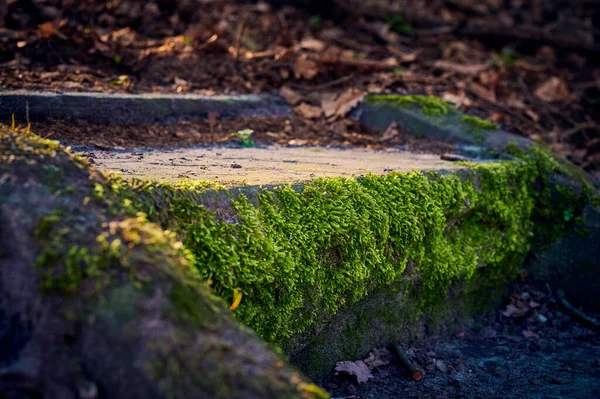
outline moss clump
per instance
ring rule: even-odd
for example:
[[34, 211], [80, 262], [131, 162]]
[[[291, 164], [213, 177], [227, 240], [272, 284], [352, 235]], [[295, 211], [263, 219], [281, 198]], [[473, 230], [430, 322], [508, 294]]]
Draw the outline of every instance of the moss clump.
[[365, 101], [375, 104], [388, 103], [400, 107], [411, 107], [418, 106], [423, 114], [430, 117], [438, 117], [446, 114], [455, 109], [452, 105], [434, 96], [414, 95], [397, 95], [386, 94], [382, 95], [369, 95], [365, 97]]
[[[535, 154], [516, 161], [471, 166], [463, 175], [446, 175], [415, 173], [394, 173], [384, 176], [371, 175], [357, 179], [317, 179], [301, 188], [285, 187], [260, 191], [248, 197], [238, 192], [216, 191], [190, 185], [153, 184], [112, 178], [111, 191], [131, 212], [142, 211], [153, 221], [174, 232], [194, 256], [196, 269], [203, 279], [211, 281], [214, 292], [231, 304], [236, 289], [243, 291], [243, 300], [233, 314], [271, 343], [281, 343], [380, 288], [403, 278], [409, 261], [420, 280], [419, 296], [422, 309], [445, 298], [449, 287], [455, 283], [484, 280], [491, 285], [503, 283], [516, 275], [531, 244], [541, 204], [547, 207], [549, 191], [539, 189], [547, 186], [549, 177], [559, 169], [557, 163]], [[544, 228], [560, 231], [566, 227], [564, 218], [546, 219]], [[571, 197], [569, 204], [575, 214], [580, 212], [581, 203]], [[215, 201], [220, 198], [216, 214], [203, 205]]]
[[465, 115], [461, 118], [461, 122], [468, 127], [470, 131], [476, 132], [480, 132], [496, 130], [499, 128], [493, 123], [473, 116]]

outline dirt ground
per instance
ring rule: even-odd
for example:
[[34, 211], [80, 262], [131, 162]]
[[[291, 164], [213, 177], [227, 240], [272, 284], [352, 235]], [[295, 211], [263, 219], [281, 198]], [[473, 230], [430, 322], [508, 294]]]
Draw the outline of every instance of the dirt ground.
[[[336, 142], [345, 134], [370, 136], [372, 132], [347, 127], [353, 123], [319, 113], [327, 92], [353, 89], [363, 92], [412, 92], [438, 95], [458, 105], [464, 111], [493, 121], [508, 129], [543, 142], [591, 172], [600, 171], [600, 69], [598, 65], [600, 13], [597, 1], [447, 0], [385, 0], [312, 2], [313, 7], [276, 7], [264, 2], [221, 0], [129, 0], [116, 1], [14, 0], [0, 4], [0, 87], [118, 92], [171, 92], [228, 93], [275, 92], [283, 89], [297, 109], [292, 124], [311, 125], [320, 130], [319, 143]], [[297, 128], [284, 139], [315, 141], [315, 130]], [[353, 145], [370, 146], [372, 140], [343, 139]], [[127, 140], [116, 133], [114, 142]], [[276, 142], [283, 132], [275, 130]], [[311, 2], [290, 1], [295, 4]]]
[[243, 140], [236, 133], [241, 130], [250, 129], [254, 132], [249, 138], [257, 145], [275, 144], [294, 146], [361, 147], [372, 149], [394, 148], [413, 152], [439, 154], [452, 151], [453, 146], [424, 137], [417, 137], [407, 132], [397, 129], [395, 134], [386, 136], [384, 132], [376, 132], [361, 126], [355, 121], [344, 119], [329, 123], [314, 122], [295, 115], [288, 117], [253, 118], [249, 119], [241, 118], [217, 120], [198, 120], [166, 125], [157, 124], [136, 126], [115, 126], [97, 125], [81, 122], [75, 124], [58, 122], [35, 123], [31, 129], [40, 136], [59, 140], [69, 145], [88, 145], [103, 149], [177, 147], [215, 143], [233, 146], [240, 146]]
[[559, 305], [556, 297], [549, 295], [545, 286], [531, 282], [515, 284], [512, 295], [505, 308], [477, 318], [471, 328], [465, 329], [454, 335], [434, 339], [403, 348], [404, 352], [425, 374], [420, 382], [412, 381], [395, 354], [383, 348], [373, 352], [382, 365], [371, 370], [372, 378], [358, 385], [356, 376], [340, 373], [331, 375], [323, 386], [332, 393], [332, 398], [359, 399], [394, 399], [401, 398], [436, 399], [467, 398], [588, 399], [600, 397], [600, 342], [599, 329], [583, 324], [582, 321]]

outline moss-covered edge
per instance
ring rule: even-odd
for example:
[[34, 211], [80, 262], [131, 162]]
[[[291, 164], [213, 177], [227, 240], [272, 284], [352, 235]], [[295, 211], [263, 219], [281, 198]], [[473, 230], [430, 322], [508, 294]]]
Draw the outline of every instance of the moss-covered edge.
[[[393, 173], [383, 176], [370, 175], [357, 179], [317, 179], [300, 188], [285, 186], [262, 190], [248, 197], [240, 192], [205, 187], [189, 181], [173, 185], [110, 177], [109, 196], [119, 212], [143, 212], [149, 219], [174, 232], [193, 255], [199, 275], [210, 283], [214, 293], [233, 304], [235, 293], [242, 293], [241, 303], [234, 312], [235, 316], [270, 342], [280, 344], [373, 292], [403, 278], [409, 259], [419, 279], [419, 312], [445, 299], [450, 285], [486, 278], [486, 284], [497, 285], [514, 279], [532, 245], [543, 245], [574, 229], [583, 208], [590, 201], [591, 187], [578, 192], [551, 182], [551, 175], [566, 172], [550, 154], [536, 148], [531, 154], [519, 154], [515, 161], [486, 164], [468, 164], [467, 171], [457, 174], [422, 173]], [[209, 197], [220, 197], [221, 208], [211, 210], [206, 207]]]
[[[107, 203], [112, 213], [135, 215], [157, 223], [177, 236], [199, 276], [211, 284], [213, 292], [229, 303], [233, 303], [234, 293], [242, 292], [242, 300], [234, 313], [238, 320], [251, 327], [269, 342], [279, 344], [378, 289], [402, 278], [409, 260], [419, 277], [420, 311], [446, 298], [447, 289], [454, 283], [475, 281], [484, 269], [487, 283], [500, 284], [514, 278], [532, 244], [543, 245], [574, 228], [584, 206], [590, 201], [591, 190], [586, 184], [580, 192], [550, 182], [554, 173], [569, 173], [543, 150], [537, 149], [528, 154], [520, 153], [515, 161], [487, 164], [468, 164], [468, 172], [459, 174], [417, 173], [393, 173], [383, 176], [370, 175], [357, 179], [316, 179], [299, 190], [290, 186], [258, 191], [254, 198], [202, 183], [187, 181], [175, 185], [127, 179], [114, 175], [96, 183], [86, 199]], [[83, 249], [71, 247], [68, 252], [84, 270], [75, 272], [75, 282], [53, 277], [52, 283], [66, 289], [77, 284], [79, 273], [95, 275], [96, 271], [84, 265], [101, 265]], [[209, 197], [221, 197], [227, 206], [214, 212], [206, 207]], [[46, 250], [38, 264], [48, 264], [48, 254]], [[114, 243], [105, 242], [109, 250]]]
[[[33, 264], [40, 278], [39, 287], [43, 295], [67, 295], [62, 311], [67, 319], [87, 319], [90, 314], [101, 317], [103, 309], [127, 314], [123, 322], [134, 329], [138, 316], [133, 312], [135, 305], [127, 302], [121, 309], [108, 304], [125, 287], [131, 300], [131, 288], [140, 295], [147, 295], [158, 281], [168, 278], [171, 288], [168, 294], [171, 307], [166, 316], [179, 325], [190, 326], [194, 329], [218, 329], [226, 310], [221, 306], [222, 300], [208, 292], [206, 282], [200, 279], [195, 264], [193, 254], [178, 241], [175, 234], [149, 221], [143, 212], [131, 213], [126, 201], [122, 202], [113, 195], [103, 196], [114, 188], [113, 182], [91, 168], [88, 161], [71, 153], [56, 141], [43, 139], [27, 130], [0, 125], [0, 165], [8, 169], [13, 165], [21, 170], [30, 167], [28, 172], [38, 176], [25, 184], [37, 184], [37, 180], [66, 205], [38, 219], [37, 228], [31, 232], [37, 239], [41, 249]], [[233, 386], [219, 385], [238, 371], [236, 362], [245, 363], [249, 360], [231, 358], [232, 351], [222, 345], [217, 350], [222, 356], [221, 362], [214, 362], [220, 354], [212, 353], [206, 355], [173, 351], [171, 342], [157, 342], [154, 349], [155, 361], [142, 365], [167, 397], [186, 397], [194, 386], [201, 386], [218, 398], [230, 397], [236, 392]], [[250, 393], [264, 391], [264, 397], [302, 397], [308, 399], [326, 399], [330, 396], [319, 387], [307, 381], [282, 361], [275, 368], [287, 371], [280, 373], [268, 372], [252, 377], [237, 374], [237, 386], [251, 386]], [[194, 337], [182, 329], [173, 331], [180, 335], [171, 338], [182, 344], [187, 341], [191, 348]], [[74, 187], [69, 185], [69, 178], [76, 176], [80, 184], [82, 175], [89, 183]], [[91, 214], [83, 210], [94, 200], [101, 213]], [[0, 200], [10, 196], [10, 192], [1, 191], [7, 186], [0, 185]], [[195, 361], [197, 368], [207, 372], [199, 374], [189, 367]], [[97, 233], [95, 243], [90, 245], [90, 234]], [[88, 196], [82, 197], [85, 186], [89, 186]], [[197, 184], [196, 187], [211, 188], [210, 184]], [[115, 217], [106, 218], [105, 211]]]
[[385, 94], [370, 94], [365, 97], [365, 102], [373, 104], [389, 104], [397, 107], [406, 108], [416, 108], [425, 116], [435, 121], [439, 120], [442, 117], [451, 114], [456, 115], [457, 119], [455, 123], [458, 123], [463, 129], [475, 135], [476, 142], [484, 142], [486, 137], [485, 132], [498, 130], [498, 128], [494, 123], [471, 115], [461, 115], [458, 111], [456, 107], [435, 96], [415, 95]]

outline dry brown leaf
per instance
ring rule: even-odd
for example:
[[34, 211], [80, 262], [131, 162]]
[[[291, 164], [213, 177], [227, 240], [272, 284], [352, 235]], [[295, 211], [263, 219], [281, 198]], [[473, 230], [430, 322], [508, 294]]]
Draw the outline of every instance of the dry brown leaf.
[[523, 329], [522, 334], [525, 338], [539, 338], [539, 335], [534, 332], [533, 332], [529, 330], [524, 330]]
[[473, 82], [472, 81], [469, 85], [469, 89], [471, 92], [484, 99], [494, 103], [496, 102], [496, 96], [494, 91], [487, 88], [477, 83]]
[[455, 72], [460, 74], [473, 76], [477, 75], [486, 70], [490, 67], [490, 63], [482, 64], [464, 64], [456, 63], [449, 61], [439, 60], [434, 63], [433, 66], [438, 69], [441, 69], [445, 71]]
[[562, 101], [567, 101], [573, 99], [573, 95], [568, 88], [564, 81], [560, 78], [556, 77], [552, 77], [542, 84], [535, 90], [534, 95], [540, 99], [547, 102]]
[[55, 28], [54, 24], [51, 22], [46, 22], [44, 23], [43, 23], [38, 26], [38, 30], [41, 38], [46, 39], [48, 39], [54, 34]]
[[323, 41], [317, 39], [311, 38], [306, 38], [308, 39], [303, 39], [300, 43], [300, 48], [317, 52], [321, 52], [325, 49], [326, 45]]
[[546, 68], [544, 66], [531, 64], [531, 63], [523, 59], [517, 59], [514, 64], [515, 67], [525, 70], [530, 72], [539, 73], [543, 72]]
[[387, 128], [384, 133], [381, 140], [385, 141], [389, 140], [399, 135], [399, 130], [398, 125], [394, 120]]
[[526, 110], [527, 108], [526, 104], [522, 101], [521, 97], [516, 93], [511, 93], [506, 99], [505, 101], [506, 105], [512, 108], [523, 110]]
[[323, 95], [321, 103], [322, 107], [327, 117], [345, 117], [351, 109], [353, 109], [360, 101], [366, 93], [359, 89], [349, 88], [346, 91], [335, 97], [328, 95]]
[[371, 29], [378, 37], [391, 44], [395, 44], [399, 42], [400, 36], [395, 32], [391, 30], [391, 25], [387, 23], [381, 22], [374, 22], [369, 25]]
[[293, 67], [296, 79], [305, 79], [310, 80], [314, 78], [318, 73], [318, 66], [316, 62], [308, 58], [307, 54], [301, 54], [296, 60]]
[[502, 312], [503, 316], [508, 317], [520, 317], [526, 314], [528, 310], [527, 308], [519, 308], [511, 304], [507, 305], [507, 306], [506, 310]]
[[298, 104], [302, 101], [303, 97], [295, 91], [287, 86], [283, 86], [280, 90], [280, 93], [292, 107]]
[[368, 358], [363, 361], [370, 369], [372, 369], [386, 365], [390, 363], [391, 352], [384, 348], [379, 349], [375, 347], [369, 354]]
[[472, 100], [468, 97], [467, 97], [465, 92], [462, 89], [458, 94], [447, 92], [442, 95], [442, 99], [445, 101], [453, 104], [460, 108], [468, 108], [472, 106]]
[[350, 361], [344, 361], [336, 363], [335, 371], [339, 373], [344, 373], [356, 376], [359, 384], [366, 382], [370, 379], [374, 378], [369, 368], [362, 360], [359, 360], [354, 362]]
[[399, 62], [402, 63], [410, 63], [416, 61], [416, 60], [421, 53], [421, 50], [416, 50], [410, 53], [406, 53], [402, 51], [394, 46], [390, 45], [387, 45], [386, 48], [390, 53], [397, 57]]
[[302, 103], [297, 107], [294, 109], [301, 115], [306, 118], [311, 119], [315, 119], [319, 118], [323, 114], [323, 110], [319, 107], [313, 106], [306, 103]]

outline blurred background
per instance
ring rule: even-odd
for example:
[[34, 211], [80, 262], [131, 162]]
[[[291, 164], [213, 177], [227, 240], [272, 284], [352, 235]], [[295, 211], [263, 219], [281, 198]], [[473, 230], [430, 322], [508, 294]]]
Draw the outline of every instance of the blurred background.
[[[0, 87], [60, 90], [64, 91], [153, 92], [241, 93], [282, 92], [293, 105], [297, 96], [317, 108], [321, 93], [345, 91], [419, 93], [439, 96], [465, 111], [492, 121], [512, 131], [544, 143], [595, 175], [600, 177], [600, 0], [545, 1], [541, 0], [401, 0], [275, 0], [267, 2], [211, 0], [0, 0]], [[375, 147], [395, 145], [394, 139], [383, 132], [367, 132], [341, 117], [334, 121], [325, 114], [306, 107], [297, 111], [297, 129], [268, 127], [274, 141], [302, 140], [309, 145], [335, 139], [345, 144]]]

